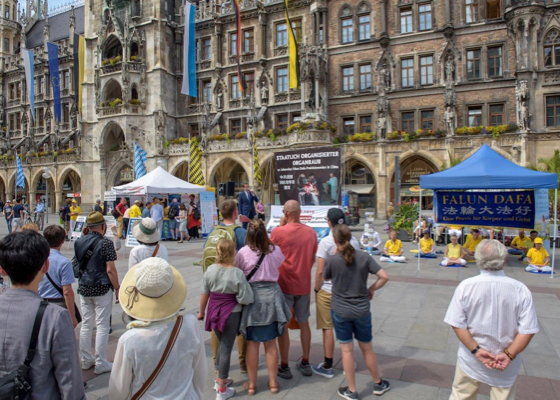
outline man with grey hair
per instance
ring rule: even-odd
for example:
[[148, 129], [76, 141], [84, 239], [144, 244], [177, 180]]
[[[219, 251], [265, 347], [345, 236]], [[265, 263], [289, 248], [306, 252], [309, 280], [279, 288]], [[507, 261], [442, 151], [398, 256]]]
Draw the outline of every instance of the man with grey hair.
[[456, 289], [446, 314], [444, 321], [452, 326], [460, 342], [458, 353], [458, 360], [450, 400], [472, 399], [476, 397], [481, 382], [491, 386], [491, 398], [498, 400], [513, 400], [515, 396], [515, 382], [522, 363], [520, 354], [527, 346], [535, 333], [539, 331], [537, 318], [530, 291], [523, 283], [505, 276], [503, 269], [508, 254], [505, 246], [496, 240], [484, 240], [476, 247], [475, 258], [481, 271], [480, 275], [462, 281]]

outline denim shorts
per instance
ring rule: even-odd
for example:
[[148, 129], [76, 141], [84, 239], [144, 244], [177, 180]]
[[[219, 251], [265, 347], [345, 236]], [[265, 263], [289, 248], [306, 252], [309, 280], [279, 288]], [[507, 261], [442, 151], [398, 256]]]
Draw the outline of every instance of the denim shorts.
[[344, 318], [338, 315], [333, 311], [331, 310], [332, 319], [337, 340], [339, 342], [344, 344], [352, 342], [354, 337], [358, 342], [367, 343], [371, 342], [373, 338], [372, 331], [372, 315], [370, 311], [367, 316], [360, 318]]

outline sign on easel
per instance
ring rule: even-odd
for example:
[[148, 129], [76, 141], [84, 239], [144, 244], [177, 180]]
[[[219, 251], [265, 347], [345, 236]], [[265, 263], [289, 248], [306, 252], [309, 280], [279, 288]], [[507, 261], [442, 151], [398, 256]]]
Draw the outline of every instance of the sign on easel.
[[76, 240], [83, 236], [83, 229], [85, 226], [86, 220], [86, 216], [78, 216], [71, 236], [72, 240]]
[[112, 232], [111, 226], [117, 226], [116, 219], [111, 215], [107, 216], [104, 216], [104, 219], [107, 225], [107, 230], [105, 236], [107, 238], [111, 240], [113, 240], [114, 235], [113, 234], [113, 230]]
[[129, 222], [127, 235], [126, 242], [126, 247], [134, 247], [139, 245], [139, 244], [136, 238], [134, 237], [132, 229], [135, 223], [136, 222], [142, 220], [142, 218], [130, 218]]

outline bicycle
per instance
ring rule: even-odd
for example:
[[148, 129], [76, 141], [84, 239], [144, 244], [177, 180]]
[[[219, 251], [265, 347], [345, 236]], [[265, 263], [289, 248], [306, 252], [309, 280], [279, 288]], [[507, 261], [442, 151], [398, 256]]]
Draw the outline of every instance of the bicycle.
[[38, 219], [37, 212], [33, 212], [33, 217], [32, 219], [30, 213], [25, 212], [26, 216], [24, 220], [24, 225], [30, 223], [32, 223], [38, 225]]

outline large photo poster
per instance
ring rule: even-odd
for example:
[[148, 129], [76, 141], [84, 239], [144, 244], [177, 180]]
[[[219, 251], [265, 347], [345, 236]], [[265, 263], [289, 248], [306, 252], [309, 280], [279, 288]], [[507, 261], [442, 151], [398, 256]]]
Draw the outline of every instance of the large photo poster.
[[340, 204], [341, 153], [339, 148], [320, 148], [316, 149], [305, 149], [275, 153], [276, 169], [276, 181], [278, 185], [279, 194], [281, 205], [290, 200], [297, 200], [303, 206], [315, 206], [335, 204]]
[[[300, 219], [301, 223], [309, 226], [314, 229], [317, 235], [318, 241], [329, 235], [330, 231], [326, 218], [329, 209], [334, 207], [326, 206], [303, 206], [301, 212]], [[271, 206], [270, 217], [267, 227], [267, 232], [270, 234], [272, 230], [280, 225], [281, 218], [284, 216], [283, 211], [283, 206]]]

